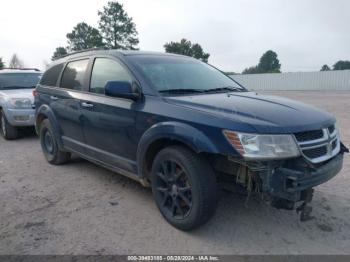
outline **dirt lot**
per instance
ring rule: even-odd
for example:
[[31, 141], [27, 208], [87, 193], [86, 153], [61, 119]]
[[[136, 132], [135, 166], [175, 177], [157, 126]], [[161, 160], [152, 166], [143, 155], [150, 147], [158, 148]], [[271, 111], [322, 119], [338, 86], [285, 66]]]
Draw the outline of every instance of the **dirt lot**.
[[[9, 142], [0, 138], [0, 254], [178, 254], [336, 254], [350, 254], [350, 157], [346, 156], [344, 169], [337, 177], [327, 183], [316, 188], [313, 204], [315, 219], [304, 223], [299, 222], [297, 214], [291, 211], [282, 211], [267, 207], [256, 201], [250, 201], [247, 208], [243, 203], [245, 198], [229, 193], [223, 193], [217, 213], [209, 223], [195, 231], [188, 233], [178, 231], [165, 222], [154, 204], [150, 190], [144, 188], [137, 183], [80, 159], [63, 166], [51, 166], [44, 160], [37, 137], [27, 134], [20, 140]], [[350, 146], [350, 92], [273, 92], [281, 95], [309, 103], [324, 108], [337, 116], [339, 125], [344, 143]]]

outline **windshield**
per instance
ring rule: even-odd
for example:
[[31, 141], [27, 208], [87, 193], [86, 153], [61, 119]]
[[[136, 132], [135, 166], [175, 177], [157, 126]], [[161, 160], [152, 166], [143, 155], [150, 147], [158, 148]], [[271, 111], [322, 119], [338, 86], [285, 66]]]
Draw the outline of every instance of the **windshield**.
[[0, 90], [23, 89], [28, 88], [35, 88], [35, 87], [40, 79], [41, 75], [41, 73], [3, 73], [1, 74], [0, 75]]
[[163, 93], [181, 94], [206, 92], [211, 91], [219, 92], [238, 91], [244, 91], [246, 90], [233, 80], [215, 68], [209, 65], [194, 59], [174, 56], [131, 56], [130, 59], [132, 62], [148, 81], [158, 92]]

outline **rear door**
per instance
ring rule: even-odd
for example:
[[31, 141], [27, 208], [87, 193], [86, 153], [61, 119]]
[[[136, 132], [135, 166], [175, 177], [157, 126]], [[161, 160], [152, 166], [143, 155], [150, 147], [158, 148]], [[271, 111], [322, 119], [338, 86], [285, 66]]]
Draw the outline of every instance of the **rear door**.
[[59, 123], [61, 129], [62, 139], [65, 147], [77, 151], [81, 153], [85, 153], [84, 140], [82, 125], [81, 97], [88, 89], [88, 82], [87, 71], [89, 64], [89, 59], [87, 58], [67, 62], [67, 63], [61, 75], [61, 79], [59, 83], [60, 88], [57, 89], [56, 92], [51, 94], [50, 99], [51, 101], [50, 106], [53, 110]]
[[82, 109], [84, 121], [83, 127], [87, 146], [88, 155], [106, 163], [126, 170], [136, 172], [135, 155], [137, 143], [135, 133], [136, 128], [135, 123], [136, 117], [135, 102], [131, 100], [120, 98], [109, 97], [104, 95], [104, 87], [108, 81], [128, 81], [132, 83], [133, 77], [122, 63], [114, 59], [106, 57], [96, 57], [92, 66], [90, 89], [89, 96], [84, 97], [85, 101], [82, 101]]

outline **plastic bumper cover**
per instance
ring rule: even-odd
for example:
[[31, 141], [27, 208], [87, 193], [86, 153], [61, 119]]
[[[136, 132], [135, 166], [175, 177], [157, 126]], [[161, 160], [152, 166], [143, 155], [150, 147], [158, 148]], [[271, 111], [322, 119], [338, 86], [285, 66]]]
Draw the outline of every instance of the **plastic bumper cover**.
[[13, 126], [33, 126], [35, 121], [35, 109], [29, 108], [31, 109], [7, 109], [5, 112], [6, 117], [9, 123]]
[[269, 191], [272, 196], [280, 198], [289, 200], [293, 202], [302, 201], [301, 197], [303, 191], [321, 184], [329, 180], [335, 176], [342, 169], [343, 163], [343, 151], [323, 165], [313, 169], [307, 168], [303, 171], [297, 170], [293, 170], [288, 168], [280, 167], [276, 168], [272, 173], [269, 180]]

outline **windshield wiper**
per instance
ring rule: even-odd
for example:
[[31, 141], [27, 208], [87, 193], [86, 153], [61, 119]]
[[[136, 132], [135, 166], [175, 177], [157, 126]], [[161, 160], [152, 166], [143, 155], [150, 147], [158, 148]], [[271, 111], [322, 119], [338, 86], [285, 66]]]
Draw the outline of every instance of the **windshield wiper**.
[[204, 90], [204, 92], [223, 92], [227, 91], [229, 92], [233, 91], [238, 92], [242, 92], [246, 91], [245, 89], [241, 87], [228, 86], [226, 87], [221, 87], [217, 88], [209, 89]]
[[178, 88], [180, 89], [167, 89], [157, 91], [160, 93], [177, 94], [181, 94], [198, 93], [202, 93], [205, 91], [198, 89], [184, 89]]

